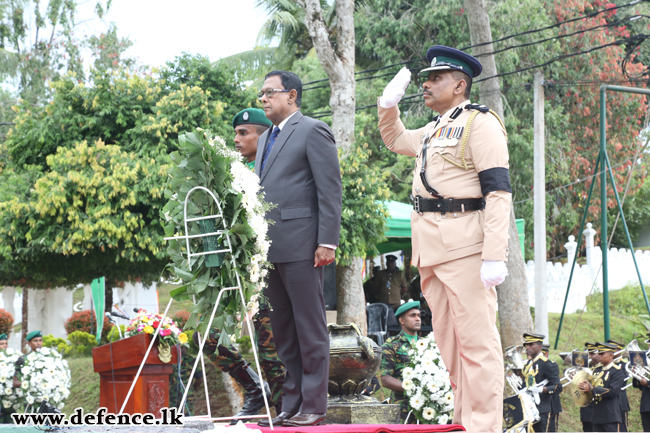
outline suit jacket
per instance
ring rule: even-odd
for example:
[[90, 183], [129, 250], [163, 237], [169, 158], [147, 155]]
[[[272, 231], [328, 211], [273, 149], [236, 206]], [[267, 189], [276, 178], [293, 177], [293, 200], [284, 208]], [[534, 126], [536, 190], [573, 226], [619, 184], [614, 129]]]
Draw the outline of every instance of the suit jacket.
[[259, 175], [266, 201], [275, 206], [267, 213], [266, 218], [273, 222], [269, 225], [268, 234], [271, 244], [267, 259], [272, 263], [284, 263], [314, 259], [314, 254], [319, 244], [339, 245], [342, 202], [342, 187], [337, 149], [332, 131], [324, 122], [308, 117], [297, 111], [283, 127], [266, 161], [264, 169], [260, 175], [263, 155], [273, 127], [259, 137], [258, 143], [255, 172]]
[[[438, 212], [425, 212], [421, 215], [413, 210], [411, 218], [413, 262], [421, 267], [432, 266], [481, 252], [483, 260], [508, 261], [508, 227], [510, 215], [511, 191], [508, 169], [509, 158], [505, 131], [497, 119], [490, 113], [479, 113], [470, 125], [469, 120], [474, 110], [462, 109], [471, 101], [467, 100], [456, 107], [462, 111], [456, 117], [452, 108], [438, 119], [417, 130], [407, 130], [400, 119], [400, 112], [397, 106], [389, 108], [378, 107], [380, 133], [387, 148], [394, 152], [416, 158], [412, 192], [413, 197], [434, 198], [426, 189], [420, 177], [424, 141], [431, 136], [426, 154], [426, 177], [431, 186], [445, 198], [464, 199], [485, 197], [487, 207], [483, 210], [442, 214]], [[465, 150], [461, 147], [462, 136], [469, 128], [470, 132]], [[467, 163], [467, 168], [461, 164], [463, 160]]]

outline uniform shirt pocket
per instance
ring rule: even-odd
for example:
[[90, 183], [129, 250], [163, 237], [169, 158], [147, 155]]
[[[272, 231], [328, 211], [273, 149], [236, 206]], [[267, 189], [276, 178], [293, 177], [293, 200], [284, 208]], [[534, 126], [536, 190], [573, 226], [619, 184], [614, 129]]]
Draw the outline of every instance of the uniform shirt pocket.
[[291, 208], [281, 209], [281, 220], [287, 220], [303, 218], [309, 218], [312, 216], [311, 207], [301, 207], [299, 208]]
[[483, 230], [480, 217], [478, 212], [473, 212], [470, 216], [454, 218], [452, 213], [447, 213], [446, 217], [438, 222], [441, 238], [447, 252], [453, 251], [483, 242], [484, 238]]

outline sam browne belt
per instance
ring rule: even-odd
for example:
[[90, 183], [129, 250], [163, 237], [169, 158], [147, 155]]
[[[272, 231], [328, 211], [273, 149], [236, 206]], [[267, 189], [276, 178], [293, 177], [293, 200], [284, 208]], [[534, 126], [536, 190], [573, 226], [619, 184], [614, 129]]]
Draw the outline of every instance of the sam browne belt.
[[485, 202], [484, 198], [463, 199], [429, 199], [418, 196], [415, 197], [411, 196], [410, 198], [412, 202], [414, 210], [419, 213], [428, 212], [438, 212], [442, 213], [451, 212], [458, 212], [482, 210], [485, 209]]

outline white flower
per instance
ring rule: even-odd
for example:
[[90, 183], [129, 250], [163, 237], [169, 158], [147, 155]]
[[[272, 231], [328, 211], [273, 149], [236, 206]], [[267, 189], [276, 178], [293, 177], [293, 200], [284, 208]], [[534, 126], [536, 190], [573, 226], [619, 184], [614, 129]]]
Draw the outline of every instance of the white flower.
[[6, 388], [4, 392], [6, 396], [7, 395], [12, 395], [12, 388]]
[[7, 400], [3, 400], [2, 402], [2, 406], [6, 409], [10, 407], [11, 407], [12, 404], [11, 401]]
[[27, 403], [31, 405], [32, 404], [34, 403], [34, 397], [33, 397], [30, 395], [29, 394], [26, 398]]
[[24, 380], [21, 385], [21, 387], [23, 390], [27, 390], [29, 388], [30, 384], [29, 382]]
[[402, 373], [402, 378], [406, 380], [407, 379], [411, 379], [415, 376], [413, 368], [409, 367], [405, 367]]
[[421, 339], [416, 342], [416, 349], [417, 347], [418, 351], [423, 352], [428, 346], [428, 341], [425, 340], [427, 339]]
[[414, 388], [415, 385], [412, 379], [408, 378], [410, 379], [405, 379], [402, 384], [403, 389], [406, 391], [408, 391]]
[[449, 420], [449, 415], [447, 414], [441, 414], [437, 419], [437, 423], [441, 425], [447, 424]]
[[436, 414], [435, 410], [433, 408], [429, 407], [425, 407], [423, 410], [422, 415], [423, 416], [425, 420], [432, 420]]
[[9, 355], [13, 355], [15, 353], [14, 349], [10, 348], [7, 348], [6, 350], [6, 354]]
[[410, 401], [410, 405], [414, 410], [418, 410], [424, 405], [425, 401], [421, 394], [417, 393], [419, 394], [417, 394], [410, 398], [409, 403]]
[[453, 394], [452, 393], [448, 393], [444, 396], [444, 400], [445, 404], [450, 405], [448, 404], [453, 404], [454, 398]]

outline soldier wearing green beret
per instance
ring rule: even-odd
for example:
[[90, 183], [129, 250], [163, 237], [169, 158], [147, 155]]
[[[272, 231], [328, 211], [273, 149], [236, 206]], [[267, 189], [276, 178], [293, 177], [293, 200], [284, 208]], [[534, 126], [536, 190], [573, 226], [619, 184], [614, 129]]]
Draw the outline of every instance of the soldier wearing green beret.
[[6, 333], [2, 333], [1, 335], [0, 333], [0, 350], [6, 350], [8, 347], [8, 337]]
[[254, 170], [257, 150], [257, 143], [259, 136], [272, 126], [272, 122], [267, 119], [263, 110], [255, 108], [248, 108], [239, 112], [234, 118], [232, 124], [235, 131], [235, 147], [247, 160], [246, 164], [252, 170]]
[[[402, 375], [404, 368], [408, 365], [410, 361], [408, 353], [417, 340], [419, 331], [421, 326], [420, 311], [420, 301], [413, 301], [404, 304], [397, 309], [395, 316], [398, 320], [402, 329], [397, 336], [389, 338], [382, 346], [382, 358], [380, 371], [382, 386], [391, 390], [392, 392], [390, 400], [390, 404], [399, 404], [401, 412], [401, 419], [405, 420], [408, 414], [408, 399], [406, 398], [402, 384]], [[410, 417], [409, 421], [415, 424], [415, 417]]]

